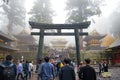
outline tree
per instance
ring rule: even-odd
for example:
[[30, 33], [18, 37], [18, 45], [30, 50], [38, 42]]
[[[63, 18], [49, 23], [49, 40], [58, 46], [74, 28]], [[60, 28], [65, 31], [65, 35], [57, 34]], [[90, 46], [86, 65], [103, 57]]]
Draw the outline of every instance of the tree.
[[[68, 10], [68, 13], [67, 17], [68, 17], [66, 21], [68, 23], [80, 23], [86, 21], [91, 17], [95, 15], [100, 15], [101, 12], [100, 7], [100, 3], [103, 1], [101, 0], [67, 0], [66, 7], [67, 12]], [[80, 41], [81, 45], [80, 43], [81, 49], [83, 48], [83, 43], [82, 39], [83, 39], [81, 35], [80, 37]], [[82, 28], [81, 30], [80, 28], [80, 32], [83, 32]]]
[[6, 13], [3, 8], [3, 6], [7, 6], [7, 4], [2, 0], [0, 2], [0, 31], [5, 32], [7, 32], [7, 28], [6, 27], [8, 23], [8, 19]]
[[8, 4], [9, 0], [2, 0], [7, 4]]
[[34, 5], [30, 12], [29, 13], [33, 16], [30, 18], [30, 22], [31, 21], [42, 23], [52, 23], [53, 10], [51, 9], [50, 0], [37, 0], [34, 4]]
[[26, 14], [25, 9], [23, 5], [24, 4], [24, 0], [10, 0], [8, 4], [3, 6], [4, 11], [5, 11], [9, 21], [7, 27], [8, 27], [8, 31], [9, 33], [13, 33], [14, 29], [14, 28], [18, 28], [18, 26], [23, 27], [25, 26], [25, 19], [26, 15], [24, 14]]
[[68, 0], [66, 4], [67, 6], [66, 5], [66, 9], [68, 12], [68, 17], [66, 21], [69, 23], [77, 23], [86, 21], [92, 16], [96, 15], [100, 15], [101, 12], [100, 7], [101, 0]]

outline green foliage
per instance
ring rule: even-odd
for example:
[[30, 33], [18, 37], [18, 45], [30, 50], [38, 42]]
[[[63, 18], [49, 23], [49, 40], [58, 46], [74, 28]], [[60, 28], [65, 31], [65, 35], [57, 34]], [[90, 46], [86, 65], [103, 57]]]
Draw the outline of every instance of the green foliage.
[[37, 55], [37, 52], [35, 51], [31, 51], [29, 52], [18, 52], [10, 53], [13, 57], [15, 62], [18, 62], [16, 61], [21, 60], [22, 55], [24, 58], [24, 60], [31, 60], [35, 61], [37, 58], [36, 59]]
[[0, 59], [4, 59], [6, 57], [2, 54], [0, 54]]
[[38, 22], [43, 23], [52, 23], [53, 10], [51, 9], [50, 0], [37, 0], [34, 4], [34, 5], [30, 12], [29, 12], [32, 16], [30, 19], [30, 21]]
[[68, 12], [68, 17], [67, 22], [70, 23], [75, 23], [87, 21], [90, 17], [96, 15], [100, 15], [101, 14], [100, 5], [102, 1], [103, 0], [68, 0], [66, 4], [67, 4], [66, 9]]

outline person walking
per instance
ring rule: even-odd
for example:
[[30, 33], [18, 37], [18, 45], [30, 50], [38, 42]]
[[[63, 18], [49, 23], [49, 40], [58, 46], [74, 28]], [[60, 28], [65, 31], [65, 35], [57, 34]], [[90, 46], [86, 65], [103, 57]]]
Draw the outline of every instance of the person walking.
[[104, 72], [108, 72], [108, 65], [107, 61], [104, 61], [103, 65], [104, 69]]
[[23, 59], [23, 71], [25, 75], [24, 78], [26, 80], [28, 80], [29, 70], [29, 62], [27, 60], [26, 63]]
[[0, 80], [15, 80], [17, 72], [17, 68], [15, 64], [13, 62], [13, 57], [11, 55], [7, 55], [6, 57], [6, 61], [0, 64]]
[[83, 62], [81, 61], [78, 66], [77, 68], [77, 72], [79, 76], [80, 69], [83, 67]]
[[32, 61], [29, 61], [28, 72], [29, 70], [29, 79], [31, 79], [33, 70], [33, 66]]
[[24, 80], [24, 76], [23, 67], [22, 61], [20, 61], [17, 67], [17, 80], [19, 80], [19, 76], [22, 80]]
[[96, 75], [96, 73], [93, 67], [90, 66], [90, 64], [91, 60], [88, 58], [86, 59], [85, 60], [85, 66], [81, 68], [78, 74], [79, 74], [78, 77], [79, 75], [79, 79], [86, 80], [97, 80]]
[[65, 65], [61, 68], [59, 75], [59, 80], [76, 80], [74, 68], [70, 65], [70, 59], [69, 58], [65, 58], [64, 61]]
[[102, 74], [104, 67], [103, 66], [103, 62], [102, 60], [99, 64], [99, 75], [101, 75], [101, 72]]
[[49, 61], [49, 57], [45, 57], [44, 59], [45, 61], [42, 65], [41, 63], [41, 67], [39, 68], [41, 68], [39, 74], [41, 78], [41, 80], [54, 80], [54, 68], [53, 63], [52, 65]]

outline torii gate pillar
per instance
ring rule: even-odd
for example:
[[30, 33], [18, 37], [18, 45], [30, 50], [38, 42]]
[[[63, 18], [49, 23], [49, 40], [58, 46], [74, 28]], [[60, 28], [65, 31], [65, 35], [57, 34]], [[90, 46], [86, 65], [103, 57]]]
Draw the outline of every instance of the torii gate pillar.
[[42, 29], [40, 30], [39, 41], [38, 52], [37, 57], [37, 61], [38, 63], [40, 59], [42, 59], [43, 48], [44, 42], [44, 29]]
[[79, 35], [79, 31], [77, 30], [80, 30], [76, 28], [75, 30], [74, 28], [75, 33], [75, 37], [76, 47], [76, 54], [77, 60], [77, 64], [78, 66], [81, 61], [80, 48], [80, 44]]

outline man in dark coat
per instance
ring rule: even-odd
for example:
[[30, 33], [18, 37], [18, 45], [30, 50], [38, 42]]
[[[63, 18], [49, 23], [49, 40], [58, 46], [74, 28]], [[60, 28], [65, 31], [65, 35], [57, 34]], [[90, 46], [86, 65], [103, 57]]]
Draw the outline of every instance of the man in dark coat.
[[65, 65], [61, 68], [59, 75], [59, 80], [76, 80], [75, 76], [75, 72], [73, 67], [71, 66], [70, 65], [70, 59], [69, 58], [65, 58], [64, 61]]
[[[15, 64], [13, 64], [12, 59], [13, 61], [13, 57], [11, 55], [7, 55], [6, 57], [6, 61], [1, 64], [0, 65], [0, 80], [15, 80], [15, 79], [17, 72], [17, 68]], [[12, 73], [9, 78], [4, 75], [3, 74], [3, 69], [4, 71], [5, 67], [9, 67], [10, 66], [12, 70], [13, 75]]]
[[104, 61], [103, 65], [104, 69], [104, 72], [108, 72], [108, 65], [107, 61]]
[[96, 73], [93, 67], [90, 66], [90, 59], [85, 59], [85, 62], [86, 66], [82, 67], [79, 72], [79, 78], [83, 80], [96, 80]]

